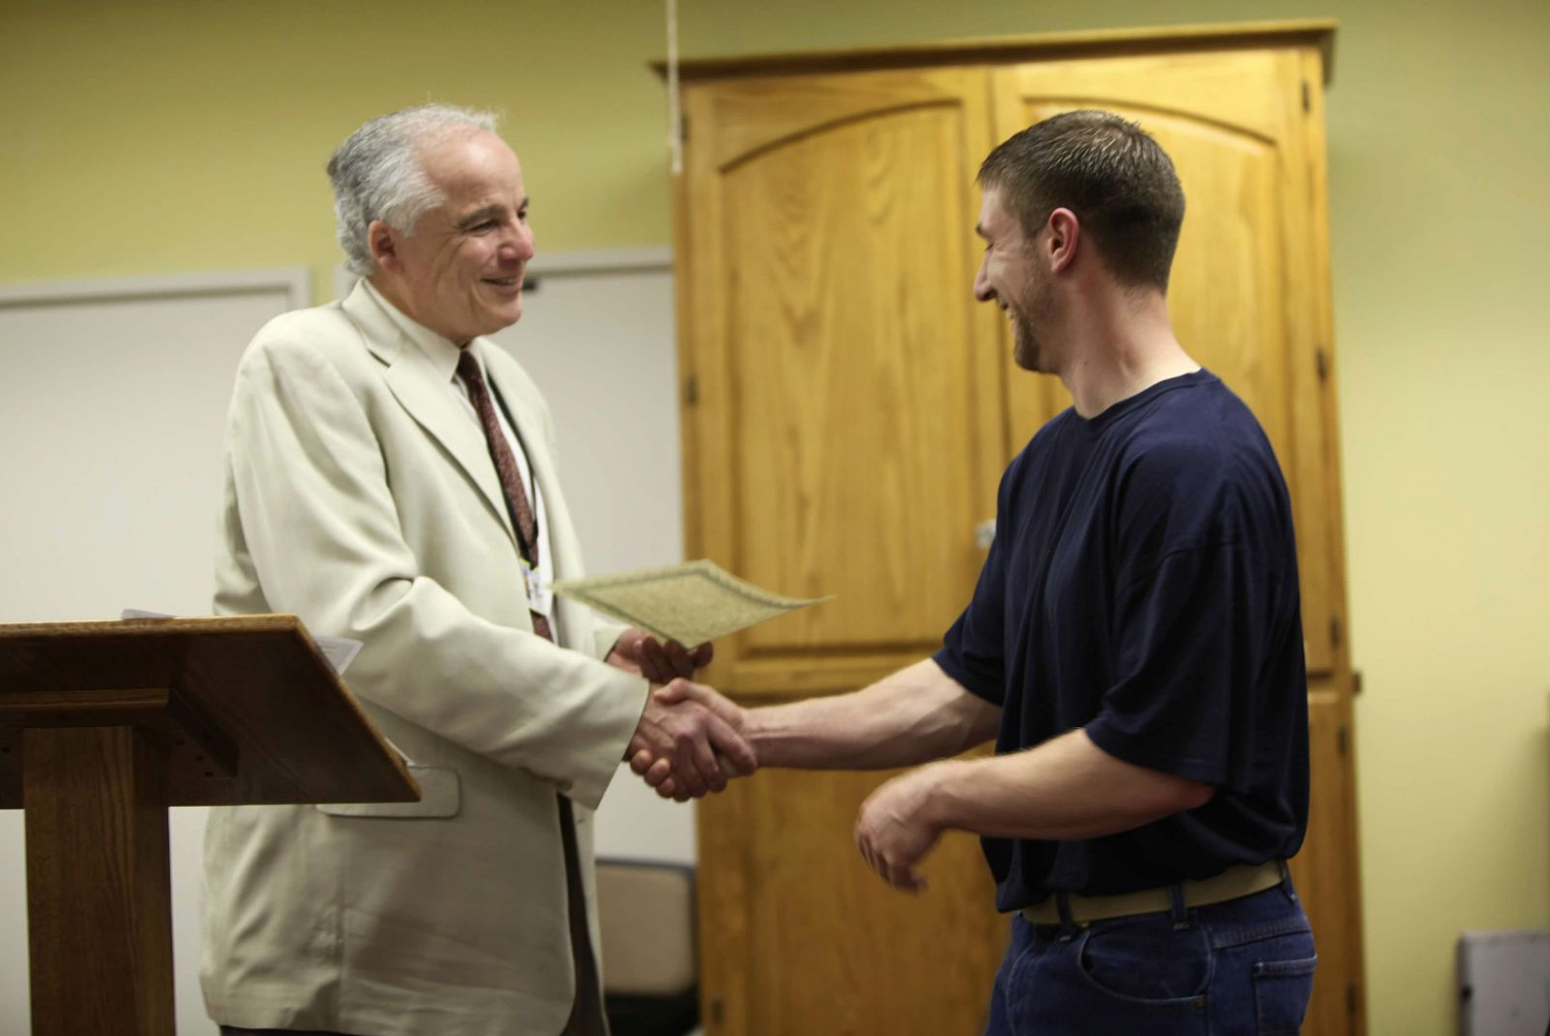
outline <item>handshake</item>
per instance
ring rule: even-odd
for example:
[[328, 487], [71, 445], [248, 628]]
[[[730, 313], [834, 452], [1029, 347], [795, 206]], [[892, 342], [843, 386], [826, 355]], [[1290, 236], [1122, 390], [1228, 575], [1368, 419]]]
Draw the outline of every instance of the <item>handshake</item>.
[[652, 685], [639, 725], [626, 750], [625, 761], [661, 796], [682, 802], [726, 789], [729, 777], [747, 776], [757, 770], [758, 760], [748, 738], [745, 711], [708, 686], [691, 682], [696, 670], [710, 662], [713, 648], [707, 642], [690, 651], [672, 641], [664, 645], [642, 631], [631, 629], [618, 640], [606, 661], [646, 677]]
[[[689, 651], [674, 642], [663, 645], [639, 630], [630, 630], [617, 641], [607, 661], [646, 677], [653, 687], [623, 759], [662, 796], [682, 801], [725, 789], [730, 778], [750, 774], [758, 767], [865, 770], [910, 768], [880, 785], [861, 803], [854, 829], [856, 845], [867, 864], [896, 889], [915, 893], [926, 883], [919, 865], [946, 830], [955, 827], [984, 832], [962, 820], [965, 802], [978, 802], [986, 782], [1009, 790], [1004, 796], [1026, 809], [1027, 790], [1050, 768], [1079, 776], [1075, 783], [1092, 784], [1091, 776], [1107, 757], [1077, 730], [1056, 740], [1061, 749], [1044, 748], [1002, 759], [961, 760], [949, 758], [995, 737], [1000, 725], [1001, 708], [969, 692], [930, 659], [921, 660], [859, 691], [746, 710], [692, 679], [697, 668], [711, 661], [709, 643]], [[1020, 768], [1011, 778], [987, 776], [987, 767], [999, 775], [1007, 765]]]

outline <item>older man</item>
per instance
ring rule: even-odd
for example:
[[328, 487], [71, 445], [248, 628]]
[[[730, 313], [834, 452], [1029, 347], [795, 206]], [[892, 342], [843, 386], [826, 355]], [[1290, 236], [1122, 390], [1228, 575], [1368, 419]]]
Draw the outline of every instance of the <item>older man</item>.
[[[994, 758], [932, 762], [884, 784], [863, 806], [854, 832], [867, 863], [897, 889], [921, 888], [920, 862], [948, 828], [980, 833], [1003, 911], [1013, 912], [1012, 943], [990, 1001], [988, 1036], [1297, 1032], [1310, 996], [1315, 963], [1312, 935], [1283, 862], [1300, 848], [1308, 811], [1307, 707], [1296, 558], [1289, 495], [1265, 434], [1241, 400], [1186, 353], [1170, 326], [1165, 294], [1185, 203], [1171, 160], [1141, 128], [1106, 112], [1059, 114], [1006, 140], [981, 165], [983, 261], [973, 286], [977, 300], [996, 303], [1011, 319], [1017, 365], [1061, 377], [1075, 403], [1040, 430], [1006, 471], [999, 491], [996, 538], [973, 596], [936, 655], [859, 692], [744, 713], [685, 680], [668, 687], [665, 697], [705, 701], [748, 735], [764, 766], [886, 769], [938, 760], [995, 737]], [[634, 765], [666, 794], [676, 791], [676, 767], [642, 750]]]
[[340, 241], [361, 281], [345, 302], [285, 315], [263, 328], [241, 361], [230, 411], [222, 546], [216, 563], [218, 613], [296, 612], [313, 632], [364, 641], [348, 679], [382, 730], [405, 755], [425, 794], [419, 804], [233, 808], [212, 811], [207, 842], [203, 993], [223, 1031], [333, 1032], [369, 1036], [545, 1036], [604, 1033], [592, 901], [591, 815], [627, 749], [669, 754], [695, 794], [725, 784], [721, 766], [752, 769], [747, 744], [702, 703], [662, 704], [649, 688], [705, 659], [663, 649], [637, 630], [598, 627], [585, 611], [547, 593], [549, 579], [580, 575], [580, 554], [554, 466], [554, 426], [546, 402], [518, 363], [484, 338], [521, 318], [523, 273], [534, 252], [521, 166], [486, 114], [433, 105], [373, 119], [349, 138], [330, 161]]

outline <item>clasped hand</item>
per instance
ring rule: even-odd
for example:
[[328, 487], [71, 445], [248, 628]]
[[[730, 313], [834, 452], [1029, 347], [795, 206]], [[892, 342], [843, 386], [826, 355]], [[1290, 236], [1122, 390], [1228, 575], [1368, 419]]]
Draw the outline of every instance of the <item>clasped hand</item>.
[[610, 663], [639, 673], [653, 683], [645, 709], [625, 756], [634, 770], [663, 797], [683, 801], [725, 789], [729, 777], [750, 775], [757, 767], [756, 755], [745, 737], [742, 710], [709, 687], [690, 682], [696, 670], [710, 661], [713, 650], [708, 642], [690, 651], [673, 641], [663, 645], [648, 634], [632, 629], [620, 638], [607, 659]]
[[[702, 644], [691, 652], [674, 642], [664, 645], [639, 630], [631, 630], [619, 640], [607, 661], [644, 675], [653, 683], [643, 715], [625, 755], [633, 770], [662, 796], [682, 801], [725, 789], [729, 777], [746, 776], [756, 769], [759, 761], [748, 739], [747, 716], [743, 709], [708, 686], [692, 681], [695, 670], [711, 661], [711, 645]], [[908, 772], [881, 785], [862, 805], [854, 830], [856, 843], [866, 863], [894, 888], [914, 892], [926, 887], [919, 863], [935, 847], [944, 827], [929, 808], [940, 780], [956, 763], [940, 762]]]
[[729, 777], [746, 776], [757, 770], [757, 758], [745, 735], [740, 709], [710, 688], [679, 677], [664, 687], [653, 687], [639, 726], [627, 752], [632, 769], [663, 797], [683, 801], [726, 789]]

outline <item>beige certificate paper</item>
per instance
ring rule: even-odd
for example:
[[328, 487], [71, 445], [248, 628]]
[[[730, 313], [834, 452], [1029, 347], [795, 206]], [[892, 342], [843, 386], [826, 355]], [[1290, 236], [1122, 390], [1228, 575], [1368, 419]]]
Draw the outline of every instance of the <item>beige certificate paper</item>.
[[552, 584], [552, 590], [618, 620], [640, 628], [664, 640], [673, 640], [690, 647], [831, 598], [797, 599], [779, 596], [735, 577], [707, 559], [672, 566], [576, 580], [559, 581]]

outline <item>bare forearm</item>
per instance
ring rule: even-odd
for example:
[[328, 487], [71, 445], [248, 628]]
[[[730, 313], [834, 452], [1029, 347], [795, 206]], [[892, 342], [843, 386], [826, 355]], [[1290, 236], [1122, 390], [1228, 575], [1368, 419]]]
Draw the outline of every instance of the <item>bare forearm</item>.
[[1212, 795], [1211, 787], [1124, 762], [1100, 750], [1080, 729], [1027, 751], [988, 759], [943, 763], [928, 795], [927, 811], [936, 825], [996, 837], [1065, 840], [1093, 838], [1129, 830], [1204, 803]]
[[908, 766], [950, 756], [991, 738], [995, 732], [1001, 710], [967, 692], [930, 660], [924, 660], [857, 692], [747, 711], [747, 734], [762, 767], [822, 769], [874, 769]]

